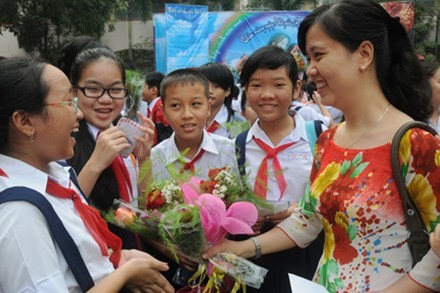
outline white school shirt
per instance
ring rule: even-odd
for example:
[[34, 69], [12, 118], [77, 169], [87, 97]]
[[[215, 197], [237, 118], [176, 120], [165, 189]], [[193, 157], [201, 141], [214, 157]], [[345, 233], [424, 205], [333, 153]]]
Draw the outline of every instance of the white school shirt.
[[[43, 215], [35, 205], [22, 201], [16, 201], [0, 204], [0, 293], [21, 292], [81, 292], [79, 287], [61, 251], [53, 238], [46, 221]], [[45, 192], [48, 179], [47, 174], [19, 160], [0, 154], [0, 167], [9, 177], [0, 176], [0, 191], [10, 187], [25, 186], [41, 193], [50, 202], [77, 246], [95, 284], [114, 270], [113, 266], [107, 256], [102, 256], [100, 248], [85, 226], [81, 218], [76, 211], [72, 200], [59, 198], [49, 195]], [[49, 175], [64, 187], [75, 186], [69, 180], [69, 171], [55, 162], [50, 164]]]
[[266, 152], [259, 147], [253, 139], [254, 136], [273, 148], [280, 146], [284, 144], [294, 142], [293, 145], [282, 151], [277, 154], [287, 185], [286, 189], [282, 198], [280, 200], [280, 190], [274, 174], [273, 165], [273, 159], [268, 159], [268, 180], [266, 200], [271, 201], [278, 201], [299, 202], [305, 190], [309, 177], [313, 160], [313, 155], [311, 151], [305, 129], [305, 120], [299, 115], [295, 115], [293, 119], [295, 120], [295, 128], [291, 133], [281, 140], [278, 146], [274, 146], [264, 131], [259, 126], [258, 120], [253, 124], [248, 133], [246, 139], [246, 154], [245, 152], [246, 161], [245, 165], [248, 185], [251, 190], [254, 190], [256, 177], [261, 163], [266, 155]]
[[[210, 169], [226, 167], [228, 166], [231, 168], [231, 172], [238, 174], [238, 169], [235, 151], [235, 145], [233, 141], [227, 138], [213, 134], [208, 133], [206, 130], [203, 130], [203, 140], [195, 156], [203, 149], [205, 151], [201, 158], [194, 163], [195, 176], [201, 179], [205, 180], [209, 179], [208, 173]], [[153, 179], [158, 180], [174, 178], [169, 172], [167, 168], [171, 169], [179, 176], [179, 172], [183, 165], [179, 160], [181, 153], [178, 149], [175, 143], [175, 133], [173, 133], [170, 138], [163, 141], [154, 147], [153, 148], [151, 154]], [[184, 161], [187, 162], [191, 161], [190, 159], [183, 157]]]
[[226, 123], [228, 123], [228, 114], [227, 107], [224, 105], [223, 104], [221, 108], [214, 118], [213, 122], [216, 121], [221, 125], [213, 132], [211, 133], [228, 138], [230, 138], [230, 135], [226, 127]]
[[[293, 109], [306, 120], [318, 120], [323, 121], [324, 125], [328, 127], [330, 122], [330, 118], [326, 117], [327, 116], [322, 115], [319, 109], [317, 110], [311, 106], [305, 105], [300, 102], [296, 101], [292, 101], [291, 105], [291, 109]], [[301, 107], [297, 110], [296, 109], [297, 107]]]
[[[130, 156], [126, 158], [123, 157], [123, 160], [126, 167], [128, 171], [131, 183], [133, 194], [132, 192], [131, 199], [137, 199], [138, 197], [138, 184], [137, 186], [138, 178], [138, 174], [139, 170], [137, 160], [137, 158], [134, 163], [133, 161]], [[89, 129], [95, 139], [96, 140], [99, 130], [99, 129], [92, 125], [88, 123], [87, 124]], [[137, 200], [132, 200], [132, 204], [137, 207]]]

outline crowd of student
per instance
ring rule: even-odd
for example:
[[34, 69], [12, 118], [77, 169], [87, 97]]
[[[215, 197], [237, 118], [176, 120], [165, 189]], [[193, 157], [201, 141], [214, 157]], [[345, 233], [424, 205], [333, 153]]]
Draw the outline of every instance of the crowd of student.
[[[244, 176], [247, 187], [270, 204], [285, 202], [285, 209], [277, 213], [260, 215], [252, 236], [231, 237], [205, 252], [207, 258], [225, 250], [247, 258], [269, 270], [261, 289], [248, 288], [248, 292], [291, 292], [287, 273], [293, 273], [321, 284], [330, 292], [421, 292], [440, 291], [440, 182], [440, 139], [419, 128], [410, 129], [403, 138], [399, 153], [406, 184], [429, 232], [431, 248], [419, 262], [413, 265], [402, 202], [393, 177], [390, 158], [391, 140], [401, 125], [413, 120], [425, 121], [439, 132], [440, 82], [440, 64], [420, 63], [402, 25], [378, 4], [369, 0], [342, 0], [318, 8], [305, 17], [298, 29], [298, 45], [310, 61], [305, 76], [316, 85], [315, 89], [303, 86], [295, 59], [280, 47], [269, 45], [256, 50], [243, 65], [237, 87], [230, 69], [223, 64], [209, 63], [194, 69], [179, 69], [164, 76], [158, 72], [147, 73], [138, 119], [142, 135], [135, 136], [135, 147], [130, 155], [122, 156], [121, 151], [132, 146], [121, 129], [116, 127], [128, 95], [123, 65], [110, 49], [90, 37], [76, 37], [63, 47], [57, 68], [41, 60], [29, 58], [10, 58], [0, 61], [0, 221], [0, 292], [124, 292], [172, 292], [182, 288], [171, 280], [179, 266], [194, 272], [198, 265], [180, 253], [178, 265], [164, 244], [140, 237], [116, 226], [104, 224], [96, 209], [107, 210], [116, 198], [134, 203], [149, 183], [175, 176], [193, 175], [207, 180], [209, 169], [227, 167], [238, 176]], [[70, 250], [56, 237], [47, 214], [32, 203], [13, 196], [3, 203], [1, 199], [7, 192], [39, 198], [51, 206], [71, 237], [86, 267], [85, 276], [78, 276], [69, 260]], [[149, 176], [139, 177], [139, 170], [143, 164], [151, 164]], [[248, 126], [238, 136], [230, 127], [235, 123]], [[90, 281], [83, 287], [83, 278]]]

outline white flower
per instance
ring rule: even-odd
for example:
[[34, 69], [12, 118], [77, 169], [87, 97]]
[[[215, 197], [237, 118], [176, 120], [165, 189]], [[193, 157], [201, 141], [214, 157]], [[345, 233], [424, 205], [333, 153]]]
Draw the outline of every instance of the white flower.
[[180, 192], [181, 192], [180, 188], [175, 182], [171, 181], [169, 182], [167, 182], [163, 187], [161, 191], [166, 203], [171, 204], [178, 204], [179, 202], [180, 196]]

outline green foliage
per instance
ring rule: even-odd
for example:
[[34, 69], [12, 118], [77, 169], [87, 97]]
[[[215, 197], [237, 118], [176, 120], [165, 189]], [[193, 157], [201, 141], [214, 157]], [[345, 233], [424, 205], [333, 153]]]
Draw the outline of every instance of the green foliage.
[[429, 36], [432, 31], [437, 35], [439, 28], [439, 22], [434, 21], [440, 16], [440, 12], [438, 8], [433, 7], [433, 10], [427, 11], [423, 5], [421, 0], [415, 0], [414, 25], [414, 31], [413, 40], [415, 49], [417, 53], [423, 55], [426, 61], [432, 61], [440, 59], [439, 52], [439, 44], [434, 41], [429, 40]]

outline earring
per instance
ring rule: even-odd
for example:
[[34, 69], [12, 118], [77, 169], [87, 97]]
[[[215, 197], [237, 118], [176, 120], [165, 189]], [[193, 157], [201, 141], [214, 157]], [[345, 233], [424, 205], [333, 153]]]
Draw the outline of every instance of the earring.
[[360, 68], [360, 71], [363, 72], [365, 71], [365, 67], [363, 64]]
[[30, 142], [33, 143], [34, 141], [34, 134], [31, 134], [30, 137]]

